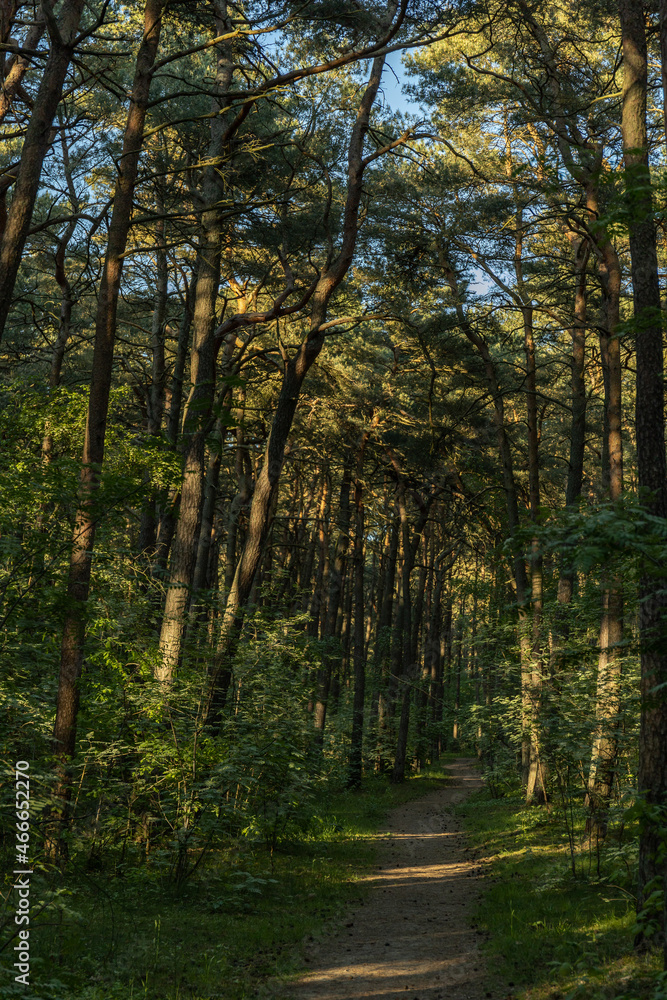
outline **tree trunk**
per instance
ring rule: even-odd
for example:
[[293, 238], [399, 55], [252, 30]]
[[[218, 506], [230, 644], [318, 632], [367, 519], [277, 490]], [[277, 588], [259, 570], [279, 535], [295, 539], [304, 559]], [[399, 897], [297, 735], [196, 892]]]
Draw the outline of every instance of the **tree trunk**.
[[461, 733], [460, 724], [461, 694], [462, 666], [463, 656], [463, 632], [465, 609], [465, 597], [462, 595], [461, 599], [459, 613], [455, 631], [456, 635], [456, 668], [454, 702], [454, 715], [452, 731], [453, 748], [457, 751]]
[[[164, 219], [160, 219], [155, 229], [156, 257], [156, 284], [151, 326], [151, 348], [152, 360], [151, 381], [147, 401], [148, 420], [147, 425], [148, 435], [155, 441], [161, 435], [165, 393], [165, 322], [168, 292], [168, 274], [166, 252]], [[156, 496], [148, 481], [148, 492], [142, 507], [139, 537], [139, 551], [147, 562], [154, 554], [156, 542]], [[157, 195], [157, 213], [165, 213], [160, 195]]]
[[[542, 616], [543, 610], [543, 563], [538, 540], [534, 537], [531, 544], [531, 594], [532, 628], [530, 663], [524, 673], [528, 696], [530, 720], [530, 755], [526, 794], [526, 802], [545, 802], [547, 797], [545, 782], [546, 765], [540, 750], [539, 721], [543, 682]], [[527, 408], [529, 484], [531, 519], [536, 524], [539, 513], [540, 498], [536, 366], [532, 307], [526, 305], [523, 310], [524, 334], [524, 348], [526, 359], [526, 404]]]
[[[620, 647], [623, 637], [623, 610], [624, 598], [622, 573], [605, 571], [603, 578], [602, 609], [597, 684], [596, 713], [596, 731], [592, 749], [588, 781], [588, 804], [591, 811], [586, 830], [596, 842], [605, 838], [607, 827], [607, 815], [616, 769], [618, 742], [616, 731], [619, 722], [621, 670]], [[620, 265], [614, 249], [607, 243], [603, 263], [605, 274], [603, 291], [605, 306], [600, 342], [601, 356], [606, 369], [605, 392], [608, 495], [613, 504], [620, 499], [623, 491], [622, 401], [622, 359], [618, 331], [621, 283]]]
[[169, 443], [174, 450], [177, 446], [182, 413], [183, 389], [193, 315], [193, 305], [196, 299], [197, 277], [198, 271], [196, 265], [188, 286], [185, 291], [183, 302], [183, 310], [179, 326], [173, 372], [171, 377], [169, 409], [167, 413], [165, 435]]
[[116, 317], [125, 250], [129, 231], [153, 67], [159, 43], [163, 0], [146, 0], [143, 38], [139, 49], [116, 186], [104, 268], [99, 289], [91, 383], [85, 437], [78, 509], [73, 537], [68, 586], [68, 607], [64, 623], [54, 736], [54, 752], [64, 761], [74, 755], [79, 701], [79, 687], [83, 658], [83, 647], [93, 548], [97, 523], [102, 513], [95, 504], [103, 458], [116, 329]]
[[[334, 559], [330, 568], [329, 587], [327, 606], [327, 617], [322, 637], [332, 643], [336, 632], [336, 626], [343, 588], [343, 579], [346, 571], [350, 534], [350, 525], [351, 513], [350, 509], [351, 465], [346, 463], [341, 484], [337, 523], [338, 534]], [[326, 648], [323, 655], [323, 661], [318, 677], [314, 717], [317, 745], [322, 746], [333, 667], [339, 658], [338, 653]]]
[[387, 763], [388, 740], [389, 692], [391, 665], [391, 642], [394, 607], [396, 568], [399, 551], [399, 520], [394, 516], [388, 533], [385, 560], [383, 589], [380, 599], [380, 607], [376, 631], [376, 641], [374, 657], [378, 683], [377, 732], [378, 743], [377, 770], [384, 771]]
[[282, 386], [278, 399], [263, 463], [255, 488], [244, 550], [236, 572], [222, 624], [221, 640], [215, 662], [208, 701], [207, 722], [214, 730], [218, 724], [221, 710], [221, 698], [218, 692], [218, 679], [225, 676], [235, 652], [242, 625], [244, 612], [262, 556], [268, 529], [270, 507], [277, 497], [287, 442], [304, 380], [323, 347], [327, 310], [330, 298], [347, 273], [353, 259], [357, 240], [363, 176], [367, 162], [363, 157], [364, 143], [369, 126], [370, 114], [380, 85], [385, 55], [374, 58], [351, 135], [348, 153], [348, 179], [346, 200], [343, 215], [343, 233], [340, 252], [320, 276], [313, 290], [309, 332], [295, 354], [285, 362]]
[[[427, 503], [420, 501], [420, 511], [411, 539], [405, 501], [405, 489], [403, 481], [399, 478], [398, 500], [403, 536], [403, 557], [401, 591], [398, 612], [401, 625], [400, 635], [402, 639], [402, 646], [397, 648], [397, 654], [392, 666], [397, 675], [398, 689], [401, 699], [401, 710], [398, 727], [394, 764], [391, 774], [391, 782], [398, 783], [404, 780], [405, 774], [413, 680], [415, 675], [415, 665], [412, 661], [412, 608], [410, 582], [417, 554], [428, 519], [428, 512], [434, 498], [432, 494]], [[402, 654], [401, 661], [397, 663], [398, 655]], [[392, 456], [392, 462], [397, 469], [396, 463]]]
[[[648, 69], [643, 5], [632, 0], [619, 0], [624, 70], [622, 110], [622, 131], [626, 177], [626, 201], [630, 216], [630, 238], [636, 345], [636, 431], [638, 478], [643, 500], [652, 515], [667, 518], [667, 475], [665, 455], [664, 417], [663, 351], [655, 226], [647, 143], [646, 116]], [[664, 642], [664, 618], [667, 608], [664, 581], [645, 570], [640, 583], [641, 707], [638, 786], [646, 807], [657, 809], [661, 815], [651, 818], [647, 811], [640, 834], [638, 910], [642, 909], [656, 876], [662, 880], [663, 872], [658, 863], [667, 797], [667, 701], [665, 695], [667, 680], [667, 655]], [[667, 937], [663, 927], [662, 941], [667, 949]], [[644, 944], [640, 934], [637, 945]]]
[[428, 754], [428, 744], [427, 733], [430, 690], [431, 666], [428, 649], [430, 636], [429, 632], [434, 591], [435, 555], [435, 527], [429, 532], [427, 527], [428, 542], [424, 544], [424, 560], [420, 572], [420, 581], [418, 585], [418, 602], [421, 593], [421, 608], [417, 605], [413, 625], [413, 659], [419, 666], [420, 681], [417, 693], [417, 724], [416, 753], [419, 770], [425, 766]]
[[[215, 394], [217, 357], [221, 343], [216, 334], [216, 307], [219, 291], [224, 233], [219, 203], [222, 196], [223, 184], [217, 165], [228, 146], [230, 126], [226, 128], [223, 113], [229, 103], [228, 95], [233, 73], [232, 51], [228, 41], [216, 44], [216, 92], [212, 102], [212, 120], [208, 152], [209, 165], [205, 169], [202, 184], [202, 200], [205, 207], [202, 213], [197, 263], [197, 280], [193, 311], [193, 338], [191, 364], [191, 388], [184, 417], [182, 448], [183, 468], [179, 515], [172, 547], [160, 638], [160, 658], [155, 677], [167, 688], [172, 682], [180, 660], [198, 548], [205, 483], [205, 448]], [[216, 3], [215, 31], [218, 38], [230, 30], [225, 2]], [[227, 337], [226, 349], [227, 361], [233, 350], [235, 335]]]
[[360, 787], [362, 781], [363, 739], [366, 657], [364, 627], [364, 572], [365, 568], [364, 537], [363, 462], [368, 433], [365, 433], [357, 459], [357, 466], [354, 490], [355, 526], [353, 563], [354, 571], [354, 692], [349, 771], [348, 783], [350, 787]]
[[[581, 494], [583, 479], [587, 402], [586, 397], [585, 372], [586, 327], [587, 315], [586, 275], [589, 252], [588, 240], [579, 239], [575, 242], [574, 267], [576, 281], [573, 323], [571, 329], [572, 346], [571, 365], [571, 394], [572, 416], [570, 432], [570, 446], [565, 501], [566, 507], [573, 507], [578, 501]], [[570, 566], [561, 568], [558, 583], [557, 597], [559, 608], [557, 638], [559, 646], [569, 638], [569, 625], [565, 608], [572, 602], [575, 574]]]
[[320, 634], [320, 624], [326, 611], [325, 589], [328, 583], [329, 567], [329, 507], [330, 487], [328, 470], [324, 469], [322, 475], [322, 485], [317, 520], [317, 530], [318, 562], [312, 597], [309, 606], [309, 615], [308, 634], [316, 639]]
[[192, 587], [194, 600], [201, 591], [205, 591], [210, 587], [209, 574], [210, 553], [213, 540], [216, 502], [218, 497], [219, 480], [224, 434], [224, 424], [223, 420], [218, 420], [211, 446], [205, 483], [205, 489], [199, 538]]
[[[31, 64], [30, 59], [20, 54], [16, 54], [11, 59], [5, 76], [0, 85], [0, 123], [4, 120], [11, 106], [15, 95], [21, 91], [22, 81]], [[35, 3], [35, 21], [27, 31], [23, 48], [28, 51], [36, 50], [44, 33], [46, 24], [43, 16]], [[6, 37], [1, 40], [6, 43], [9, 39], [9, 34], [12, 28], [9, 24]]]
[[[61, 97], [65, 78], [72, 56], [84, 6], [84, 0], [63, 0], [57, 20], [45, 4], [42, 8], [44, 15], [54, 19], [53, 28], [49, 29], [50, 49], [23, 143], [20, 163], [0, 245], [0, 339], [2, 338], [9, 313], [15, 284], [21, 262], [39, 187], [43, 162], [52, 141], [52, 126]], [[127, 170], [126, 166], [121, 168], [121, 178]]]
[[241, 516], [251, 499], [253, 489], [252, 470], [245, 440], [245, 433], [243, 423], [245, 415], [245, 390], [241, 390], [239, 401], [234, 413], [236, 424], [236, 439], [235, 470], [237, 481], [237, 492], [229, 506], [227, 530], [224, 589], [225, 600], [232, 587], [236, 565], [237, 541]]
[[430, 728], [429, 755], [432, 762], [438, 759], [441, 749], [440, 733], [435, 732], [442, 720], [443, 682], [443, 664], [441, 652], [442, 614], [442, 599], [445, 577], [445, 572], [441, 559], [436, 557], [435, 574], [435, 584], [432, 602], [427, 641], [424, 654], [425, 667], [430, 678], [427, 712], [427, 723]]
[[[165, 436], [171, 449], [177, 449], [183, 397], [183, 386], [192, 322], [192, 305], [196, 294], [197, 272], [196, 267], [184, 296], [183, 311], [179, 327], [173, 373], [171, 378], [170, 399], [166, 420]], [[180, 497], [180, 489], [173, 489], [168, 495], [162, 494], [159, 501], [159, 514], [153, 571], [153, 575], [159, 579], [165, 579], [175, 529]]]
[[[67, 344], [70, 336], [74, 297], [65, 266], [66, 250], [77, 226], [77, 220], [73, 218], [68, 224], [64, 233], [58, 242], [54, 259], [55, 269], [55, 277], [61, 291], [58, 331], [52, 351], [49, 378], [49, 394], [51, 398], [61, 383], [62, 369]], [[47, 516], [47, 505], [42, 502], [36, 521], [36, 531], [39, 537], [37, 553], [33, 561], [29, 586], [44, 574], [44, 559], [48, 538], [45, 528]], [[80, 203], [74, 184], [65, 133], [61, 123], [61, 141], [64, 169], [73, 212], [78, 212]], [[53, 439], [48, 419], [45, 423], [41, 449], [43, 465], [48, 465], [52, 460]]]

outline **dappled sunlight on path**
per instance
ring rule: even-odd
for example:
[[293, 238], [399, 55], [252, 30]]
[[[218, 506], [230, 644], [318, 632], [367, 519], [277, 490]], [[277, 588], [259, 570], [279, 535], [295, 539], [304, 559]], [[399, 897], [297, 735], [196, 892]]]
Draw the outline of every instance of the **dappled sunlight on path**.
[[310, 947], [305, 957], [312, 970], [284, 994], [295, 1000], [381, 1000], [401, 996], [410, 1000], [483, 1000], [494, 995], [483, 987], [483, 968], [478, 949], [479, 933], [470, 926], [470, 915], [479, 891], [480, 861], [468, 858], [465, 839], [449, 809], [482, 784], [473, 760], [461, 759], [448, 767], [454, 778], [453, 784], [395, 810], [379, 841], [378, 868], [367, 880], [373, 884], [366, 904], [358, 907], [334, 937]]

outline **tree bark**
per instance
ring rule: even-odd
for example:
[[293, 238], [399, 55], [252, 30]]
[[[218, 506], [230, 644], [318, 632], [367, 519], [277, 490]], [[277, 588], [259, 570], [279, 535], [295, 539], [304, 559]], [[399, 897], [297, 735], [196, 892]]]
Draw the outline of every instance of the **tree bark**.
[[391, 774], [391, 782], [396, 783], [402, 782], [405, 776], [412, 690], [412, 684], [415, 674], [415, 665], [412, 660], [412, 607], [410, 582], [417, 554], [428, 519], [429, 510], [434, 498], [433, 493], [425, 504], [418, 496], [420, 511], [411, 536], [405, 501], [405, 487], [395, 461], [392, 455], [392, 462], [399, 476], [398, 502], [403, 536], [403, 561], [401, 575], [401, 593], [397, 616], [400, 623], [400, 647], [396, 646], [397, 654], [392, 666], [401, 699], [401, 710], [398, 727], [394, 763]]
[[[151, 325], [151, 381], [147, 398], [147, 433], [155, 441], [161, 435], [165, 396], [165, 323], [168, 293], [168, 273], [166, 253], [164, 218], [159, 220], [155, 232], [156, 254], [156, 283]], [[147, 563], [154, 554], [156, 542], [156, 504], [157, 498], [148, 478], [148, 493], [142, 506], [139, 537], [139, 551]], [[165, 213], [159, 193], [156, 200], [158, 213]]]
[[[20, 90], [24, 78], [31, 65], [29, 58], [20, 54], [15, 54], [9, 62], [8, 69], [0, 85], [0, 123], [3, 121], [10, 109], [15, 96]], [[38, 4], [35, 4], [35, 22], [31, 25], [26, 34], [23, 48], [28, 51], [35, 51], [45, 31], [46, 23], [44, 18], [38, 11]], [[1, 41], [8, 42], [11, 23], [6, 36]]]
[[[596, 727], [588, 779], [588, 804], [591, 812], [586, 829], [596, 842], [605, 838], [607, 827], [607, 814], [615, 776], [618, 745], [617, 730], [620, 708], [621, 652], [624, 598], [622, 573], [604, 570], [596, 703]], [[608, 496], [613, 504], [620, 499], [623, 491], [622, 396], [622, 370], [620, 340], [618, 333], [621, 285], [620, 265], [615, 251], [607, 241], [604, 248], [603, 263], [603, 299], [605, 307], [600, 338], [601, 355], [606, 371], [605, 379], [606, 439], [607, 459], [606, 463]]]
[[361, 787], [362, 779], [366, 657], [364, 629], [364, 577], [365, 573], [364, 530], [365, 519], [363, 489], [363, 468], [365, 447], [369, 436], [367, 432], [362, 439], [362, 443], [358, 455], [354, 491], [355, 526], [353, 564], [354, 570], [354, 691], [349, 772], [348, 783], [350, 787]]
[[[636, 409], [635, 414], [638, 478], [643, 501], [651, 515], [667, 518], [667, 474], [665, 453], [663, 344], [655, 226], [649, 164], [646, 119], [648, 76], [647, 51], [643, 5], [632, 0], [619, 0], [623, 58], [622, 134], [626, 177], [626, 202], [630, 217], [630, 238], [636, 346]], [[640, 585], [641, 709], [638, 782], [640, 795], [648, 808], [654, 810], [653, 817], [647, 812], [640, 832], [638, 911], [642, 909], [654, 879], [663, 877], [658, 861], [667, 800], [667, 703], [664, 686], [667, 682], [667, 654], [664, 643], [664, 622], [667, 606], [663, 580], [644, 570]], [[658, 937], [667, 949], [665, 928]], [[644, 941], [640, 933], [636, 943], [643, 947]]]
[[200, 529], [192, 587], [194, 601], [199, 593], [209, 588], [209, 558], [213, 539], [215, 515], [215, 510], [218, 494], [220, 470], [225, 429], [223, 421], [218, 420], [212, 442], [205, 481], [205, 487]]
[[[566, 508], [574, 507], [578, 502], [581, 494], [583, 482], [587, 403], [586, 396], [585, 372], [587, 310], [587, 295], [586, 280], [590, 246], [588, 240], [572, 234], [571, 239], [574, 251], [575, 296], [573, 321], [571, 329], [572, 348], [571, 361], [571, 395], [572, 417], [570, 431], [570, 445], [565, 500]], [[552, 658], [552, 671], [557, 671], [561, 667], [562, 647], [569, 640], [570, 626], [568, 608], [573, 598], [575, 574], [571, 565], [563, 565], [561, 560], [558, 582], [556, 623], [554, 639], [554, 654]]]
[[244, 612], [262, 556], [269, 524], [269, 511], [278, 493], [287, 442], [304, 380], [323, 347], [328, 304], [333, 293], [347, 273], [354, 257], [357, 240], [363, 176], [367, 163], [363, 156], [364, 144], [369, 125], [371, 111], [380, 85], [385, 55], [374, 58], [351, 135], [348, 152], [348, 182], [343, 218], [343, 232], [340, 252], [319, 277], [312, 294], [309, 332], [297, 351], [285, 364], [282, 384], [272, 424], [263, 464], [255, 486], [245, 546], [228, 600], [222, 627], [222, 634], [211, 682], [207, 716], [208, 724], [214, 728], [218, 725], [221, 708], [217, 679], [224, 676], [234, 655], [242, 625]]
[[317, 520], [317, 533], [318, 561], [312, 597], [309, 603], [309, 613], [308, 634], [316, 639], [320, 634], [320, 623], [326, 612], [326, 604], [325, 589], [327, 585], [329, 570], [329, 505], [330, 487], [328, 470], [324, 469], [322, 475], [322, 483]]
[[[327, 607], [327, 617], [323, 632], [323, 639], [333, 642], [336, 632], [336, 627], [343, 588], [343, 580], [346, 572], [350, 535], [350, 519], [351, 463], [345, 463], [341, 485], [337, 521], [337, 538], [335, 556], [330, 568]], [[314, 725], [316, 732], [316, 742], [318, 746], [322, 745], [326, 720], [333, 667], [339, 656], [332, 650], [325, 649], [318, 677], [314, 716]]]
[[582, 491], [584, 462], [586, 409], [585, 360], [587, 310], [586, 285], [587, 265], [589, 254], [589, 245], [586, 239], [580, 239], [576, 244], [574, 257], [575, 295], [573, 321], [571, 329], [572, 348], [571, 365], [571, 391], [572, 417], [570, 431], [570, 447], [565, 502], [567, 506], [573, 506], [578, 500]]
[[[543, 612], [543, 563], [538, 539], [534, 537], [531, 544], [531, 594], [532, 628], [530, 662], [523, 670], [529, 705], [530, 727], [530, 756], [526, 792], [526, 802], [545, 802], [547, 797], [545, 782], [546, 763], [541, 752], [539, 734], [539, 720], [543, 682], [542, 616]], [[540, 496], [536, 365], [532, 307], [526, 305], [523, 310], [524, 338], [524, 350], [526, 358], [526, 403], [527, 409], [529, 485], [531, 519], [535, 525], [539, 514]]]
[[116, 186], [105, 261], [98, 297], [91, 384], [86, 425], [78, 509], [73, 536], [68, 585], [68, 607], [64, 623], [55, 725], [53, 738], [54, 752], [64, 761], [75, 753], [80, 681], [93, 549], [97, 524], [101, 514], [95, 503], [104, 455], [104, 447], [117, 321], [117, 308], [124, 257], [131, 221], [134, 191], [136, 183], [153, 67], [159, 43], [164, 0], [146, 0], [143, 37], [139, 48]]
[[[52, 126], [61, 97], [66, 74], [71, 61], [84, 6], [84, 0], [63, 0], [57, 21], [46, 3], [42, 7], [44, 16], [53, 19], [53, 26], [49, 25], [50, 49], [25, 136], [11, 202], [0, 244], [0, 340], [3, 335], [10, 309], [16, 280], [21, 262], [39, 187], [43, 162], [52, 141]], [[120, 174], [127, 170], [126, 164]]]
[[[239, 118], [226, 127], [223, 113], [230, 103], [228, 95], [234, 68], [230, 42], [224, 41], [216, 44], [216, 92], [212, 102], [212, 122], [201, 193], [203, 204], [197, 262], [197, 279], [193, 310], [192, 331], [191, 388], [184, 417], [182, 442], [183, 470], [178, 521], [172, 546], [159, 645], [161, 653], [155, 676], [166, 689], [171, 685], [180, 661], [197, 555], [205, 484], [205, 445], [209, 431], [216, 384], [216, 363], [221, 341], [216, 335], [216, 306], [219, 292], [224, 235], [220, 206], [223, 184], [218, 167]], [[217, 0], [215, 29], [217, 39], [231, 31], [225, 0]], [[234, 347], [235, 333], [226, 337], [226, 355], [230, 357]]]
[[237, 542], [241, 515], [251, 500], [253, 488], [252, 471], [245, 441], [245, 433], [243, 423], [245, 415], [245, 390], [242, 390], [239, 397], [238, 404], [234, 412], [236, 423], [236, 439], [235, 470], [237, 481], [237, 492], [229, 507], [227, 529], [224, 588], [225, 599], [231, 589], [236, 567]]
[[428, 635], [424, 656], [425, 667], [430, 678], [427, 712], [427, 724], [430, 728], [429, 753], [431, 761], [437, 760], [441, 750], [441, 739], [437, 729], [442, 720], [443, 684], [443, 665], [441, 652], [442, 614], [442, 597], [445, 579], [445, 572], [441, 558], [436, 557], [435, 570], [435, 583], [430, 616]]
[[376, 632], [376, 640], [374, 658], [378, 682], [378, 712], [377, 725], [378, 729], [377, 770], [382, 772], [386, 769], [388, 753], [388, 722], [390, 711], [390, 690], [392, 623], [394, 613], [396, 569], [399, 552], [400, 528], [398, 517], [393, 516], [387, 539], [387, 550], [385, 554], [384, 578], [382, 593], [379, 598], [380, 606]]

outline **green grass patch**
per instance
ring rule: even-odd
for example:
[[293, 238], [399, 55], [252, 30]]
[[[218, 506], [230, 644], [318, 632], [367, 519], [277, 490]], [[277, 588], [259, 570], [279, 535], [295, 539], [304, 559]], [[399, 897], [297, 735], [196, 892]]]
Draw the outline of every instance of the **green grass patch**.
[[484, 789], [457, 808], [479, 859], [488, 862], [486, 889], [477, 914], [478, 926], [489, 935], [486, 948], [494, 978], [490, 985], [522, 1000], [665, 1000], [667, 989], [660, 980], [661, 955], [636, 956], [632, 949], [635, 912], [632, 874], [634, 863], [633, 829], [610, 835], [599, 855], [586, 847], [583, 835], [584, 812], [576, 816], [572, 837], [574, 860], [565, 822], [555, 808], [526, 807], [519, 797], [495, 799]]
[[325, 933], [328, 926], [367, 891], [358, 880], [370, 870], [375, 860], [374, 838], [390, 809], [442, 786], [445, 776], [442, 769], [414, 776], [400, 786], [391, 786], [385, 778], [369, 777], [362, 792], [337, 792], [324, 795], [308, 828], [299, 839], [281, 843], [274, 849], [242, 839], [208, 854], [193, 876], [178, 889], [166, 879], [156, 857], [113, 878], [111, 869], [92, 872], [74, 868], [64, 883], [56, 876], [52, 882], [33, 877], [33, 914], [39, 909], [38, 898], [52, 900], [31, 927], [31, 989], [13, 982], [11, 944], [2, 955], [9, 974], [0, 985], [0, 997], [35, 1000], [241, 1000], [273, 995], [276, 985], [300, 970], [302, 944]]

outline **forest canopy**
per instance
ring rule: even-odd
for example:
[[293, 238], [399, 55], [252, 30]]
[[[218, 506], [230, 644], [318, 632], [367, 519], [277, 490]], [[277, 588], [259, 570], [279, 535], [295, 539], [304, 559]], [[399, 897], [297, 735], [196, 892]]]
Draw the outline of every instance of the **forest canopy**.
[[[277, 845], [309, 827], [326, 788], [357, 787], [380, 774], [396, 784], [459, 747], [475, 750], [494, 796], [519, 789], [527, 804], [577, 810], [589, 850], [604, 851], [630, 814], [638, 823], [630, 860], [640, 950], [663, 945], [667, 782], [667, 480], [664, 427], [664, 282], [666, 268], [667, 5], [637, 2], [522, 0], [243, 2], [224, 0], [62, 1], [5, 0], [0, 6], [0, 606], [3, 793], [12, 809], [16, 760], [31, 766], [32, 865], [43, 882], [45, 917], [59, 907], [57, 881], [76, 869], [108, 871], [113, 878], [150, 870], [180, 885], [213, 853], [249, 837]], [[16, 837], [12, 813], [3, 829], [2, 851], [11, 859]], [[3, 945], [15, 935], [12, 912], [3, 925]]]

